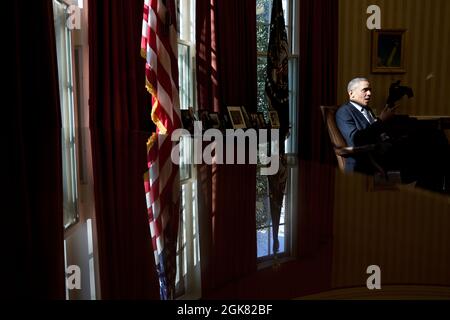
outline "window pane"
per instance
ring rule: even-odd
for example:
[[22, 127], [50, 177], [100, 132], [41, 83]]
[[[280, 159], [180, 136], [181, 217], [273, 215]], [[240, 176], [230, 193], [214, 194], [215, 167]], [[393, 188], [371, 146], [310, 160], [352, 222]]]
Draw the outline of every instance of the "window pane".
[[286, 206], [286, 194], [283, 198], [283, 202], [280, 216], [280, 225], [285, 223]]
[[177, 0], [177, 4], [178, 28], [179, 39], [189, 42], [193, 42], [195, 41], [194, 37], [195, 33], [195, 18], [194, 20], [195, 14], [195, 0]]
[[267, 176], [262, 176], [257, 173], [256, 192], [256, 222], [257, 228], [261, 228], [270, 225], [270, 202], [268, 190], [268, 183]]
[[267, 52], [268, 49], [269, 35], [270, 26], [268, 24], [258, 23], [257, 24], [257, 52]]
[[289, 19], [288, 12], [290, 11], [289, 4], [289, 0], [282, 0], [283, 13], [285, 22], [285, 25], [289, 25]]
[[265, 84], [267, 65], [267, 58], [264, 56], [259, 56], [257, 62], [257, 112], [263, 112], [267, 122], [268, 118], [268, 107], [269, 109], [268, 103], [265, 92]]
[[[279, 254], [285, 252], [285, 227], [284, 225], [280, 225], [279, 228], [278, 236], [279, 244]], [[271, 237], [270, 240], [270, 251], [272, 255], [273, 253], [273, 237]], [[273, 232], [273, 230], [274, 229], [270, 228], [270, 232]]]
[[191, 178], [192, 148], [192, 142], [190, 137], [188, 136], [181, 136], [180, 139], [179, 147], [180, 151], [180, 163], [179, 167], [180, 173], [180, 180], [183, 181]]
[[272, 0], [257, 0], [256, 3], [256, 14], [257, 22], [260, 22], [265, 24], [269, 24], [270, 22], [271, 14]]
[[296, 125], [298, 113], [296, 106], [297, 106], [298, 100], [297, 87], [298, 89], [298, 74], [299, 76], [298, 67], [298, 59], [292, 56], [289, 60], [289, 94], [290, 114], [289, 113], [290, 120], [290, 135], [286, 141], [286, 145], [285, 143], [287, 153], [296, 154], [297, 152], [298, 140], [298, 130]]
[[[272, 0], [257, 0], [256, 18], [257, 26], [257, 52], [267, 52], [267, 50], [269, 39], [271, 18]], [[289, 26], [288, 6], [289, 0], [283, 0], [282, 2], [284, 18], [286, 26], [286, 31], [289, 36], [288, 24]]]
[[269, 228], [263, 228], [265, 229], [261, 229], [257, 230], [257, 257], [263, 257], [269, 255], [269, 249], [268, 245], [269, 241]]
[[180, 108], [183, 109], [187, 109], [191, 104], [190, 100], [190, 96], [191, 86], [190, 88], [191, 80], [190, 61], [189, 46], [182, 44], [178, 44], [178, 53], [179, 75], [179, 86]]

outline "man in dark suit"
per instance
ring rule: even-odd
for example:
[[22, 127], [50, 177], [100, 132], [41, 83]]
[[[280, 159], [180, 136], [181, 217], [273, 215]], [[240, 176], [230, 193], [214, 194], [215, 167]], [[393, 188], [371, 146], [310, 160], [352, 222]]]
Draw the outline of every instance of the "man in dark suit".
[[407, 183], [415, 181], [420, 185], [426, 188], [438, 191], [444, 189], [449, 190], [450, 179], [449, 175], [450, 149], [448, 142], [443, 134], [434, 130], [419, 130], [413, 129], [405, 131], [403, 135], [391, 137], [392, 125], [395, 114], [395, 107], [387, 104], [377, 118], [369, 107], [372, 94], [370, 83], [366, 78], [355, 78], [349, 82], [347, 89], [349, 96], [349, 101], [341, 106], [336, 113], [336, 123], [348, 146], [358, 146], [372, 144], [377, 146], [373, 152], [347, 158], [345, 172], [351, 172], [355, 171], [373, 175], [378, 169], [374, 162], [378, 164], [385, 171], [400, 171], [402, 181]]
[[[336, 123], [348, 146], [358, 146], [372, 144], [382, 143], [389, 140], [385, 128], [385, 123], [394, 116], [394, 109], [387, 106], [384, 108], [379, 117], [375, 116], [369, 106], [372, 94], [372, 89], [369, 81], [365, 78], [355, 78], [349, 82], [347, 89], [350, 100], [339, 108], [336, 114]], [[345, 172], [351, 172], [355, 171], [372, 174], [375, 169], [367, 155], [359, 155], [361, 156], [347, 158]]]

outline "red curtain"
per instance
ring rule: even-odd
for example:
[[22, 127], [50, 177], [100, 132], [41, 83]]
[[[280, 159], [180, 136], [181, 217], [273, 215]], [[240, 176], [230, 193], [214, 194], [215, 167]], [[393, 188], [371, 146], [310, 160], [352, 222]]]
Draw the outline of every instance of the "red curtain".
[[244, 105], [248, 112], [256, 111], [257, 92], [256, 75], [257, 64], [256, 43], [256, 0], [248, 0], [244, 1], [234, 0], [218, 0], [216, 14], [218, 57], [218, 66], [221, 100], [223, 107], [230, 105]]
[[217, 0], [204, 1], [200, 0], [196, 2], [196, 53], [197, 87], [197, 97], [198, 109], [219, 112], [221, 111], [221, 106], [218, 82], [218, 55], [216, 27], [216, 18]]
[[12, 70], [7, 68], [5, 93], [12, 98], [13, 104], [3, 108], [7, 136], [4, 148], [7, 162], [3, 169], [6, 173], [6, 180], [2, 179], [6, 207], [2, 208], [4, 222], [2, 260], [3, 277], [2, 286], [2, 294], [9, 298], [48, 299], [65, 299], [65, 288], [63, 216], [61, 129], [61, 121], [54, 23], [52, 1], [19, 1], [8, 1], [4, 11], [13, 16], [13, 23], [8, 25], [5, 49], [6, 57], [4, 61], [12, 66]]
[[229, 0], [199, 0], [196, 4], [196, 13], [197, 23], [196, 27], [197, 65], [197, 89], [199, 109], [204, 109], [214, 111], [226, 112], [226, 105], [244, 105], [248, 112], [256, 111], [256, 63], [256, 0], [245, 1]]
[[159, 284], [157, 279], [146, 212], [145, 194], [142, 175], [147, 170], [146, 157], [146, 142], [152, 130], [150, 115], [151, 102], [145, 88], [145, 61], [140, 55], [140, 42], [142, 26], [143, 0], [119, 0], [111, 1], [94, 0], [89, 2], [90, 90], [90, 127], [92, 140], [96, 218], [98, 235], [101, 293], [103, 299], [159, 299]]
[[338, 0], [300, 0], [300, 7], [300, 95], [299, 112], [299, 152], [300, 162], [299, 179], [300, 183], [299, 190], [299, 217], [298, 234], [299, 252], [301, 256], [313, 253], [317, 249], [332, 236], [332, 217], [334, 205], [334, 189], [335, 159], [326, 129], [320, 111], [320, 105], [333, 105], [337, 103], [336, 85], [337, 81], [338, 17]]
[[[203, 297], [207, 298], [214, 289], [256, 270], [256, 227], [255, 214], [256, 192], [256, 167], [252, 165], [218, 165], [208, 166], [204, 165], [199, 168], [198, 188], [199, 192], [199, 212], [201, 239], [202, 273], [202, 281]], [[197, 75], [199, 108], [226, 112], [226, 105], [244, 105], [249, 112], [256, 110], [256, 0], [249, 1], [231, 0], [198, 0], [196, 9], [197, 25], [196, 39], [197, 43]]]

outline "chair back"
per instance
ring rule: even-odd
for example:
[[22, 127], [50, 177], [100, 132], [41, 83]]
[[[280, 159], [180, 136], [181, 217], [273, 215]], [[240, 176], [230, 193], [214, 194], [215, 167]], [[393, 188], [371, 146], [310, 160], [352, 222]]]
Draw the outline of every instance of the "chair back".
[[330, 137], [333, 148], [337, 159], [338, 165], [341, 171], [344, 171], [345, 167], [345, 163], [346, 159], [338, 154], [337, 150], [340, 148], [347, 147], [346, 142], [341, 133], [336, 123], [335, 116], [338, 106], [320, 106], [320, 107], [325, 124]]

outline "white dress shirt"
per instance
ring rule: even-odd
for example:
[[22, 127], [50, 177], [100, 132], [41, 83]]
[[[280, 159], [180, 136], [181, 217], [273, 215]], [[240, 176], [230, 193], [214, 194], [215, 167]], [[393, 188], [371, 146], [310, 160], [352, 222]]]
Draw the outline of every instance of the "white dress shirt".
[[360, 112], [361, 112], [369, 123], [370, 124], [374, 123], [376, 121], [375, 117], [373, 117], [372, 113], [367, 109], [352, 101], [350, 101], [351, 104]]

